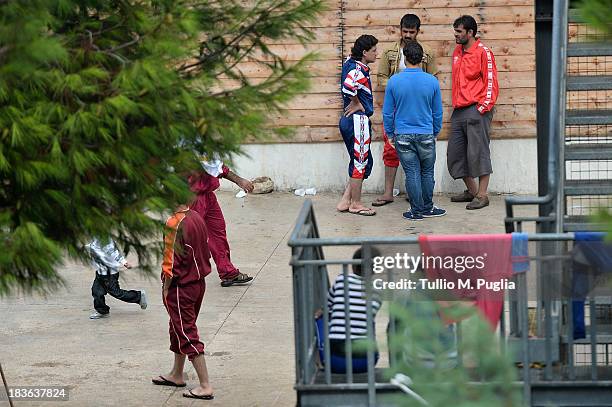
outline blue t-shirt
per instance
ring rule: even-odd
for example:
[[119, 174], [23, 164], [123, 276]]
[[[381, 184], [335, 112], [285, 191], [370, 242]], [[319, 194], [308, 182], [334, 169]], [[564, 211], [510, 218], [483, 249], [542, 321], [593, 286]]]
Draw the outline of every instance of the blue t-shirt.
[[342, 67], [341, 86], [341, 90], [343, 98], [343, 105], [345, 109], [350, 102], [350, 97], [357, 95], [358, 98], [365, 110], [364, 114], [368, 117], [372, 115], [374, 111], [372, 91], [370, 76], [370, 70], [368, 66], [352, 58], [348, 58]]
[[386, 134], [390, 137], [399, 134], [432, 134], [436, 135], [441, 131], [443, 111], [440, 87], [438, 81], [433, 75], [423, 72], [421, 68], [406, 68], [405, 70], [392, 76], [387, 83], [383, 108], [383, 123]]

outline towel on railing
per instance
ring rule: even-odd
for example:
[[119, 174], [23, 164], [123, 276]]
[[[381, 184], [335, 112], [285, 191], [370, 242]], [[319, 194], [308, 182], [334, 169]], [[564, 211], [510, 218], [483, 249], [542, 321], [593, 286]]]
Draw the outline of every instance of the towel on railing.
[[511, 257], [513, 272], [516, 273], [523, 272], [527, 272], [529, 269], [528, 234], [524, 233], [512, 233], [512, 259]]
[[[575, 244], [572, 251], [572, 311], [573, 333], [574, 339], [581, 339], [586, 337], [585, 316], [584, 308], [586, 295], [591, 291], [593, 282], [601, 273], [612, 273], [612, 245], [604, 241], [606, 234], [601, 232], [575, 232]], [[590, 318], [597, 318], [593, 314]]]
[[[512, 248], [512, 236], [508, 234], [489, 234], [487, 235], [445, 235], [419, 236], [420, 247], [426, 260], [435, 260], [425, 262], [424, 269], [429, 280], [448, 287], [448, 291], [458, 299], [471, 300], [481, 312], [495, 331], [502, 313], [505, 288], [514, 283], [509, 283], [513, 268], [511, 260]], [[440, 257], [444, 259], [452, 258], [456, 261], [445, 261], [442, 265], [434, 259]], [[467, 268], [466, 259], [475, 259]], [[449, 282], [454, 283], [454, 289], [449, 286]]]

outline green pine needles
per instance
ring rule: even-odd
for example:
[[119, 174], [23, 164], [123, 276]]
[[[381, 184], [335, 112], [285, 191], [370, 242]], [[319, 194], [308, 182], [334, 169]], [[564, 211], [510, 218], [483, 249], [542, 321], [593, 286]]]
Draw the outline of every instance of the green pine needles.
[[[119, 0], [34, 0], [26, 2], [0, 0], [0, 296], [17, 289], [47, 291], [63, 282], [57, 271], [65, 255], [84, 260], [83, 245], [94, 236], [114, 238], [120, 247], [136, 252], [142, 269], [151, 271], [156, 264], [164, 212], [191, 198], [184, 174], [199, 167], [198, 156], [219, 153], [223, 158], [239, 152], [244, 138], [259, 138], [276, 130], [267, 127], [267, 115], [281, 111], [287, 101], [308, 88], [306, 59], [289, 66], [265, 45], [276, 40], [291, 38], [304, 43], [314, 35], [308, 27], [323, 8], [322, 0], [287, 1], [283, 0], [260, 0], [249, 6], [238, 0], [153, 0], [149, 1]], [[255, 81], [240, 73], [240, 64], [248, 59], [262, 61], [270, 73], [267, 79]]]

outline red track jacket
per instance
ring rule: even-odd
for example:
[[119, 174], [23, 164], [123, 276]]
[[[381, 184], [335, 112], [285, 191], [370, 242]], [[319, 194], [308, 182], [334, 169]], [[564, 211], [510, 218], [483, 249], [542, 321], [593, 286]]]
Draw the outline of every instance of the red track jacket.
[[491, 110], [495, 104], [499, 93], [496, 64], [492, 51], [481, 43], [479, 39], [473, 45], [468, 51], [463, 51], [462, 45], [457, 45], [453, 53], [452, 76], [452, 103], [454, 108], [466, 107], [471, 105], [476, 104], [479, 112], [483, 114]]

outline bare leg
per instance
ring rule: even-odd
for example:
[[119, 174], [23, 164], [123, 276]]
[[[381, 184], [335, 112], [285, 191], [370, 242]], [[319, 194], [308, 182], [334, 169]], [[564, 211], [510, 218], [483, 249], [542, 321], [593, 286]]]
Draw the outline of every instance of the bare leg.
[[199, 381], [199, 385], [191, 390], [192, 393], [196, 395], [213, 395], [213, 390], [209, 382], [209, 378], [206, 364], [204, 355], [200, 354], [191, 361], [198, 376]]
[[361, 201], [361, 195], [362, 189], [363, 179], [350, 178], [350, 188], [351, 190], [350, 195], [351, 197], [349, 211], [354, 212], [365, 210], [375, 213], [375, 211], [370, 208], [365, 207]]
[[478, 193], [477, 194], [478, 197], [482, 198], [487, 196], [487, 191], [490, 177], [490, 173], [479, 177]]
[[[174, 353], [174, 364], [171, 372], [163, 376], [165, 379], [173, 382], [177, 384], [184, 384], [185, 382], [183, 374], [186, 357], [185, 355]], [[159, 380], [159, 376], [152, 379]]]
[[463, 180], [469, 192], [474, 196], [476, 196], [478, 192], [478, 188], [474, 179], [470, 177], [464, 177]]
[[340, 201], [337, 206], [337, 210], [343, 212], [349, 209], [351, 202], [351, 183], [349, 182], [346, 187], [343, 195]]
[[385, 166], [385, 187], [383, 195], [375, 199], [378, 201], [393, 201], [394, 199], [393, 193], [393, 189], [395, 182], [397, 170], [397, 167], [391, 167]]

